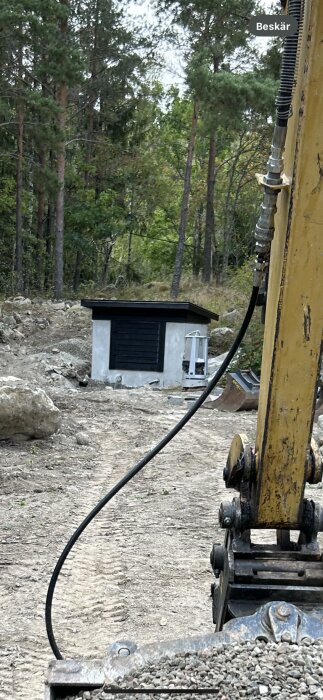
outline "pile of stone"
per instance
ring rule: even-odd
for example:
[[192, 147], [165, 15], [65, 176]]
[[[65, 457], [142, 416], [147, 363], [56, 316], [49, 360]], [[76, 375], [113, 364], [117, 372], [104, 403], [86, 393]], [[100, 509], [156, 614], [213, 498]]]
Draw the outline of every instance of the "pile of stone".
[[[247, 642], [242, 644], [226, 645], [194, 653], [188, 653], [170, 658], [165, 657], [117, 680], [118, 694], [112, 692], [109, 686], [93, 690], [87, 690], [68, 696], [65, 700], [113, 700], [117, 697], [121, 700], [129, 699], [148, 700], [153, 696], [143, 692], [136, 694], [136, 689], [148, 688], [154, 691], [154, 696], [166, 700], [179, 697], [183, 700], [197, 700], [202, 696], [193, 689], [205, 689], [204, 698], [222, 700], [240, 700], [240, 698], [274, 698], [281, 700], [323, 700], [323, 639], [312, 642], [307, 638], [302, 645], [294, 645], [286, 643]], [[189, 693], [174, 694], [171, 689], [190, 689]], [[120, 691], [123, 687], [132, 689], [133, 693], [123, 695]], [[158, 688], [169, 692], [158, 695]]]
[[51, 300], [31, 299], [20, 296], [7, 299], [1, 304], [0, 311], [0, 344], [7, 344], [11, 342], [20, 341], [38, 331], [45, 331], [51, 323], [65, 317], [71, 319], [78, 317], [87, 318], [88, 314], [87, 310], [80, 306], [80, 302], [66, 301], [56, 302]]

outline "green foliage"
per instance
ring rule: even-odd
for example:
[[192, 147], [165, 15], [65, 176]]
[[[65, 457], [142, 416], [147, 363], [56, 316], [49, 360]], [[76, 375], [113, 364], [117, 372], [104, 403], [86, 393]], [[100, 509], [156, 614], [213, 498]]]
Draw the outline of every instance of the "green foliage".
[[[190, 54], [187, 64], [187, 92], [183, 95], [175, 86], [166, 91], [160, 82], [151, 80], [151, 68], [155, 65], [156, 38], [132, 29], [127, 18], [127, 5], [116, 1], [88, 0], [13, 0], [9, 4], [0, 0], [0, 21], [1, 31], [0, 116], [3, 122], [0, 132], [0, 217], [2, 236], [0, 271], [0, 293], [13, 292], [16, 231], [16, 206], [18, 143], [18, 111], [23, 112], [23, 191], [22, 195], [24, 288], [27, 293], [52, 289], [55, 240], [55, 202], [58, 190], [57, 161], [64, 140], [66, 146], [64, 259], [66, 292], [84, 285], [109, 285], [118, 279], [141, 280], [168, 279], [174, 265], [188, 141], [192, 120], [193, 98], [198, 97], [200, 112], [193, 165], [183, 265], [184, 275], [198, 275], [203, 257], [203, 234], [205, 223], [205, 187], [210, 133], [216, 129], [216, 157], [214, 259], [214, 273], [224, 281], [249, 258], [252, 249], [254, 224], [257, 211], [259, 191], [254, 180], [254, 172], [260, 171], [269, 146], [268, 118], [273, 112], [279, 57], [277, 46], [273, 45], [255, 70], [247, 30], [248, 16], [256, 7], [254, 0], [229, 0], [219, 3], [203, 0], [196, 2], [166, 0], [162, 3], [180, 26], [185, 28]], [[57, 91], [63, 80], [69, 87], [65, 133], [59, 133]], [[249, 70], [234, 69], [230, 59], [242, 57]], [[68, 29], [65, 38], [60, 31], [62, 20], [67, 20]]]
[[231, 371], [237, 368], [247, 370], [251, 369], [253, 371], [260, 377], [261, 371], [262, 353], [264, 330], [264, 326], [261, 322], [259, 309], [256, 309], [254, 316], [250, 324], [244, 340], [243, 340], [238, 354], [230, 364], [229, 371]]

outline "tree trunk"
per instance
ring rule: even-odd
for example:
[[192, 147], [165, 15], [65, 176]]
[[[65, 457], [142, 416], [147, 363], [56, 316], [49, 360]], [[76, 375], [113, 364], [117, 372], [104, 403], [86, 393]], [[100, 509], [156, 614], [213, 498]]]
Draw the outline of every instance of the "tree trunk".
[[[210, 283], [212, 271], [212, 244], [215, 234], [214, 196], [216, 175], [215, 159], [216, 151], [216, 130], [213, 129], [210, 136], [207, 181], [206, 209], [205, 228], [204, 253], [203, 273], [202, 278], [204, 282]], [[213, 57], [213, 73], [216, 74], [219, 69], [219, 66], [222, 59], [222, 55], [214, 56]]]
[[198, 277], [200, 272], [201, 260], [202, 229], [203, 205], [202, 203], [198, 208], [196, 212], [194, 230], [194, 239], [193, 262], [193, 273], [194, 277]]
[[216, 133], [213, 131], [210, 138], [209, 147], [208, 169], [207, 176], [206, 218], [205, 223], [204, 255], [203, 272], [202, 280], [207, 283], [211, 281], [212, 264], [212, 242], [214, 234], [215, 217], [214, 214], [214, 196], [216, 172], [215, 164], [216, 144]]
[[127, 261], [126, 268], [126, 277], [127, 281], [130, 281], [131, 277], [132, 252], [132, 244], [134, 224], [134, 184], [132, 184], [131, 192], [130, 213], [130, 227], [128, 237]]
[[224, 210], [224, 220], [223, 243], [223, 250], [222, 273], [221, 279], [224, 284], [227, 278], [229, 256], [230, 254], [231, 232], [233, 222], [232, 215], [232, 192], [236, 170], [241, 153], [241, 136], [240, 139], [240, 144], [230, 170], [229, 182], [227, 187], [227, 191]]
[[[48, 291], [53, 287], [53, 250], [55, 231], [55, 207], [53, 197], [49, 191], [47, 206], [46, 217], [44, 229], [45, 237], [45, 244], [44, 285], [45, 290]], [[49, 152], [49, 166], [51, 171], [54, 171], [55, 165], [54, 155], [52, 149]]]
[[[22, 209], [23, 203], [23, 148], [24, 126], [24, 104], [21, 95], [18, 95], [17, 112], [18, 129], [17, 138], [17, 157], [16, 180], [16, 236], [15, 259], [16, 285], [16, 290], [20, 295], [23, 291], [23, 213]], [[20, 47], [18, 59], [18, 75], [19, 83], [18, 88], [19, 94], [21, 90], [22, 68], [22, 49]]]
[[241, 150], [239, 149], [233, 163], [229, 183], [225, 209], [225, 215], [224, 240], [223, 253], [222, 276], [223, 284], [226, 281], [229, 267], [229, 260], [231, 253], [232, 236], [234, 224], [234, 219], [238, 204], [239, 197], [243, 184], [248, 172], [248, 168], [259, 148], [256, 148], [255, 151], [252, 151], [249, 157], [244, 164], [243, 169], [240, 175], [236, 188], [233, 201], [232, 200], [234, 180], [234, 176], [236, 175], [237, 167], [241, 153]]
[[182, 271], [183, 258], [185, 245], [186, 228], [187, 224], [189, 204], [189, 199], [191, 184], [191, 177], [197, 127], [198, 119], [198, 113], [199, 107], [196, 99], [193, 105], [193, 111], [190, 136], [188, 145], [188, 149], [185, 169], [183, 194], [181, 207], [180, 218], [178, 233], [178, 241], [175, 260], [173, 278], [171, 288], [171, 298], [177, 298], [179, 291], [180, 282]]
[[113, 247], [113, 242], [109, 239], [108, 239], [105, 244], [104, 256], [104, 260], [102, 268], [101, 277], [101, 283], [103, 286], [107, 284], [107, 279], [108, 265], [111, 254]]
[[64, 239], [64, 200], [65, 178], [65, 160], [66, 156], [65, 139], [66, 117], [68, 93], [68, 86], [64, 83], [59, 86], [57, 93], [57, 102], [59, 107], [58, 126], [61, 136], [61, 140], [58, 147], [57, 164], [57, 171], [58, 189], [56, 201], [56, 215], [55, 238], [55, 263], [54, 290], [55, 298], [62, 298], [63, 294], [63, 259], [64, 247], [63, 243]]
[[[36, 252], [38, 263], [38, 273], [36, 279], [36, 286], [41, 294], [43, 294], [45, 282], [46, 255], [45, 250], [45, 228], [46, 214], [45, 210], [46, 206], [46, 163], [48, 150], [48, 146], [42, 143], [39, 148], [38, 158], [39, 160], [39, 169], [37, 191], [37, 209], [36, 232], [37, 243], [36, 244]], [[42, 96], [45, 100], [48, 95], [49, 84], [47, 74], [45, 74], [42, 83]], [[42, 54], [41, 59], [41, 65], [44, 67], [46, 63], [46, 54]]]
[[45, 208], [45, 180], [46, 158], [46, 149], [41, 147], [39, 155], [39, 175], [37, 201], [37, 227], [36, 231], [37, 243], [37, 268], [36, 286], [41, 294], [44, 289], [45, 263], [44, 236]]

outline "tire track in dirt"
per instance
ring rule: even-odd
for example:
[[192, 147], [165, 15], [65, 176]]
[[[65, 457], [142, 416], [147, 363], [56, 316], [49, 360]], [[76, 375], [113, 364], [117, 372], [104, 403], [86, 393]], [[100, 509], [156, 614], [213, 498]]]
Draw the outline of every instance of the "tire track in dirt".
[[[178, 595], [183, 581], [190, 578], [189, 588], [193, 588], [192, 575], [200, 576], [199, 567], [203, 566], [208, 590], [210, 585], [209, 556], [216, 517], [216, 505], [210, 504], [209, 489], [214, 490], [213, 459], [205, 461], [210, 429], [199, 424], [190, 428], [190, 442], [204, 449], [205, 455], [201, 453], [197, 464], [190, 465], [188, 473], [175, 476], [174, 498], [170, 499], [169, 482], [174, 483], [174, 475], [183, 459], [183, 441], [179, 438], [170, 445], [107, 506], [89, 527], [64, 566], [62, 578], [57, 587], [54, 618], [61, 645], [68, 655], [102, 656], [111, 642], [118, 638], [133, 636], [139, 644], [156, 638], [160, 633], [160, 624], [167, 603], [164, 599], [167, 588], [171, 599]], [[164, 434], [183, 413], [169, 416], [140, 417], [140, 427], [130, 424], [111, 443], [111, 435], [101, 443], [102, 459], [91, 487], [91, 504], [87, 494], [80, 496], [80, 513], [85, 513], [117, 479], [124, 475], [134, 462], [147, 452], [155, 440], [145, 444], [152, 433]], [[170, 630], [164, 630], [163, 638], [174, 637], [173, 624]], [[156, 561], [155, 549], [157, 541], [163, 550]], [[188, 546], [192, 553], [189, 566], [186, 551]], [[82, 521], [80, 517], [71, 521], [75, 527]], [[188, 628], [180, 626], [179, 633], [186, 634]], [[187, 596], [177, 610], [187, 606]], [[209, 600], [207, 601], [207, 617], [210, 624]], [[196, 560], [199, 556], [201, 561], [196, 572]], [[190, 630], [196, 632], [195, 618]], [[165, 567], [171, 569], [169, 575], [163, 571]], [[196, 601], [195, 607], [201, 608], [201, 601]], [[191, 509], [187, 506], [188, 499], [193, 505]], [[204, 476], [202, 480], [198, 472], [202, 470]], [[111, 475], [107, 486], [107, 472]], [[119, 450], [121, 437], [123, 450]], [[138, 622], [141, 630], [138, 639]], [[198, 536], [195, 531], [198, 523]]]
[[[3, 576], [3, 594], [0, 601], [0, 700], [23, 700], [27, 697], [36, 700], [43, 700], [44, 671], [52, 656], [46, 636], [44, 618], [45, 597], [51, 573], [59, 555], [73, 531], [100, 497], [104, 494], [107, 481], [113, 481], [106, 464], [99, 459], [93, 460], [87, 459], [88, 465], [77, 460], [76, 465], [71, 454], [70, 464], [66, 460], [66, 475], [61, 479], [65, 485], [63, 491], [57, 495], [46, 491], [32, 500], [28, 492], [28, 500], [20, 502], [28, 507], [19, 509], [15, 494], [21, 491], [20, 484], [12, 485], [13, 493], [1, 499], [7, 501], [7, 510], [3, 517], [4, 527], [2, 531], [10, 530], [2, 542], [2, 551], [10, 552]], [[117, 588], [123, 576], [120, 560], [111, 551], [107, 566], [102, 567], [106, 559], [106, 538], [100, 537], [100, 515], [95, 524], [96, 532], [89, 532], [63, 568], [54, 599], [54, 632], [64, 656], [73, 656], [77, 653], [87, 655], [105, 654], [104, 626], [100, 645], [100, 636], [96, 634], [97, 623], [102, 620], [102, 613], [106, 613], [113, 638], [119, 622], [126, 612]], [[41, 464], [38, 477], [45, 472]], [[113, 442], [110, 438], [109, 450], [113, 450]], [[41, 525], [44, 521], [44, 535]]]
[[[119, 528], [124, 533], [123, 554], [126, 565], [125, 591], [129, 601], [127, 620], [120, 632], [140, 644], [151, 641], [213, 630], [209, 596], [212, 574], [209, 563], [209, 555], [214, 538], [223, 539], [217, 523], [217, 512], [222, 494], [226, 491], [222, 479], [222, 473], [231, 439], [230, 435], [225, 441], [215, 434], [213, 439], [214, 453], [210, 450], [210, 414], [201, 412], [182, 433], [171, 443], [117, 496]], [[163, 435], [184, 413], [174, 412], [159, 420], [159, 436]], [[150, 419], [145, 417], [141, 422], [141, 430], [144, 437], [156, 432], [156, 417]], [[138, 454], [139, 459], [152, 445], [143, 444]], [[232, 424], [227, 417], [227, 424], [232, 428]], [[164, 427], [160, 433], [160, 422]]]
[[[57, 587], [53, 617], [56, 622], [57, 635], [66, 656], [98, 657], [105, 654], [110, 640], [118, 636], [120, 627], [127, 617], [127, 605], [122, 588], [125, 578], [125, 568], [122, 551], [123, 537], [118, 517], [117, 505], [112, 501], [92, 522], [83, 534], [65, 563]], [[71, 519], [71, 531], [79, 525], [83, 518], [124, 473], [124, 468], [118, 465], [120, 449], [119, 436], [113, 439], [109, 433], [109, 439], [101, 442], [101, 457], [89, 491], [80, 495], [78, 516]], [[122, 439], [127, 442], [125, 433]]]
[[[103, 656], [111, 642], [117, 639], [133, 639], [137, 644], [213, 632], [209, 586], [213, 580], [209, 559], [212, 542], [223, 542], [223, 532], [218, 527], [217, 514], [221, 499], [231, 500], [233, 493], [225, 489], [222, 474], [232, 438], [236, 432], [245, 432], [254, 440], [255, 414], [233, 415], [201, 410], [183, 431], [114, 498], [83, 534], [63, 568], [55, 594], [53, 619], [55, 635], [64, 657]], [[91, 448], [75, 449], [67, 432], [64, 460], [59, 461], [53, 448], [52, 471], [46, 472], [40, 458], [38, 471], [31, 467], [30, 489], [39, 484], [44, 491], [26, 498], [25, 507], [18, 506], [23, 493], [21, 477], [17, 480], [14, 504], [10, 495], [2, 497], [4, 506], [3, 525], [4, 559], [11, 559], [11, 565], [2, 568], [0, 606], [2, 655], [0, 650], [0, 700], [43, 700], [43, 674], [52, 655], [47, 644], [44, 622], [44, 603], [50, 575], [59, 555], [73, 531], [96, 503], [183, 415], [184, 409], [171, 410], [164, 397], [149, 392], [136, 396], [134, 392], [115, 392], [112, 404], [91, 406], [84, 399], [80, 407], [74, 397], [78, 417], [84, 418], [92, 439]], [[23, 452], [19, 457], [24, 464], [25, 456]]]

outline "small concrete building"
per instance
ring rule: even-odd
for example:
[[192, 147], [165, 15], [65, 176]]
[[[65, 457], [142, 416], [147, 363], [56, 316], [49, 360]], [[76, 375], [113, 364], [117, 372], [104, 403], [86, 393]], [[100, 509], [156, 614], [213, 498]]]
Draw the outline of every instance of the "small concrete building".
[[207, 327], [211, 319], [218, 320], [218, 315], [189, 302], [121, 301], [98, 299], [82, 299], [82, 306], [92, 309], [93, 332], [92, 337], [92, 379], [102, 380], [112, 384], [116, 382], [129, 387], [143, 386], [148, 383], [155, 383], [160, 387], [182, 385], [183, 377], [183, 362], [186, 336], [197, 331], [203, 336], [207, 336]]

